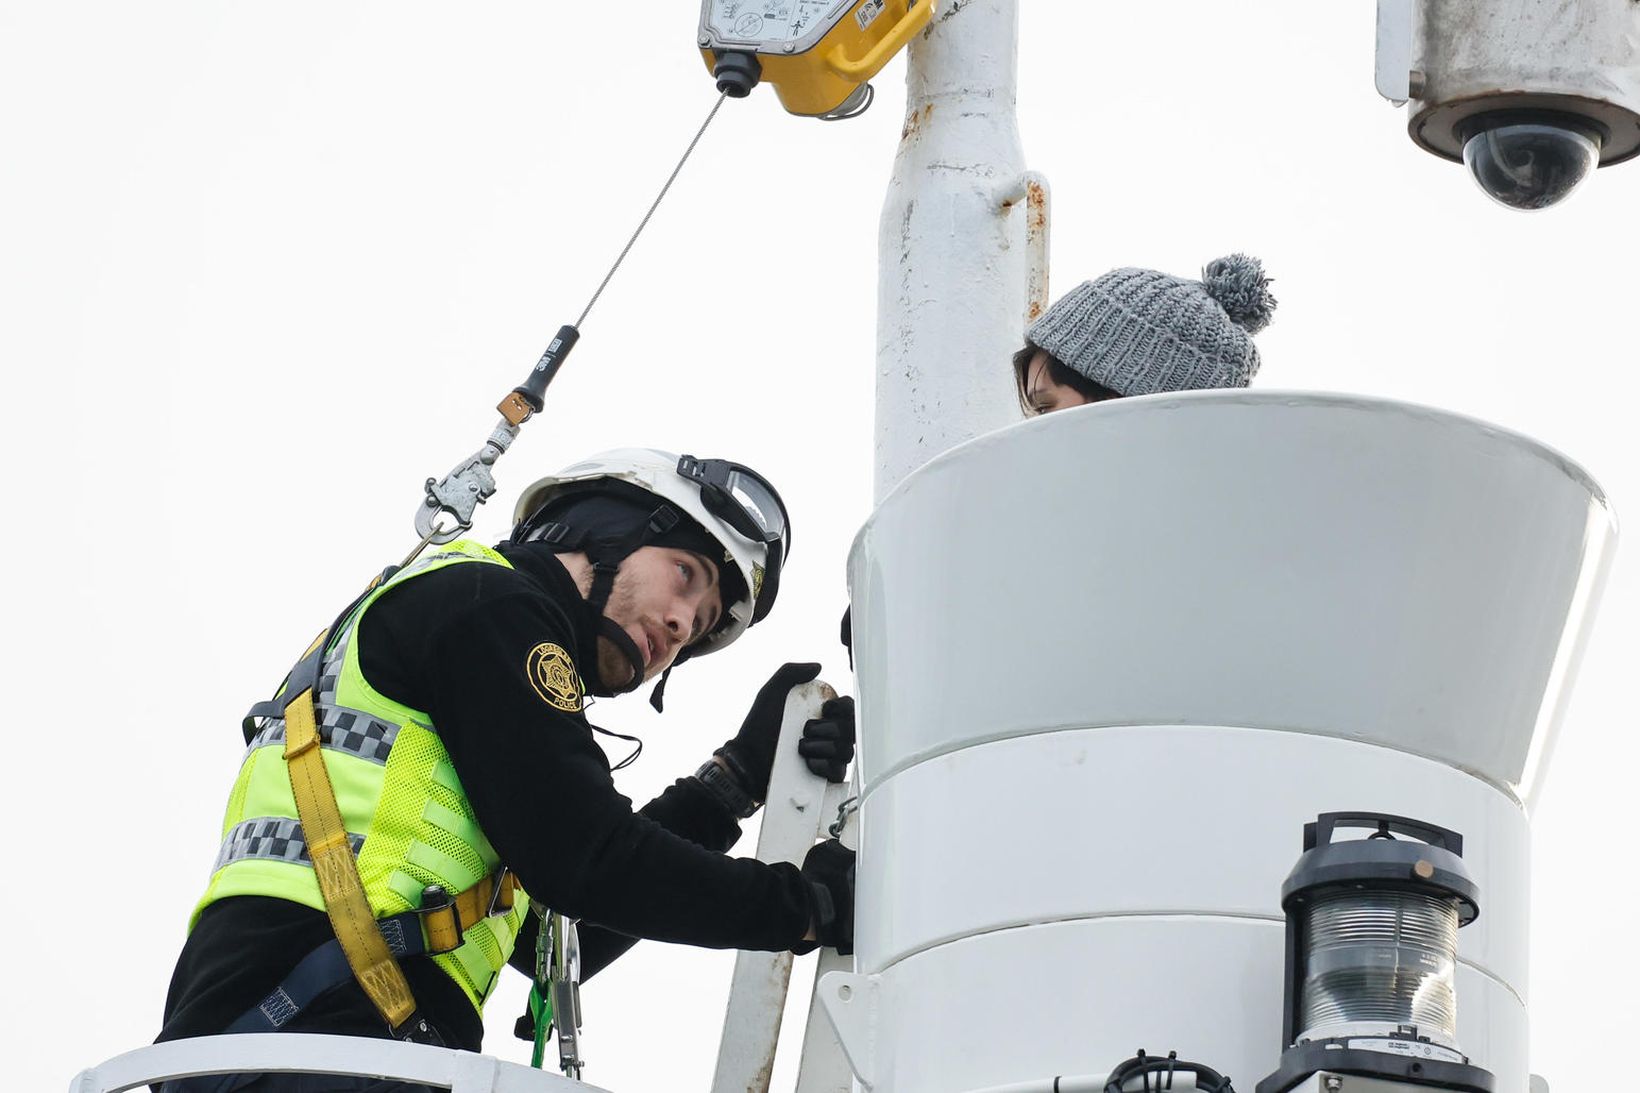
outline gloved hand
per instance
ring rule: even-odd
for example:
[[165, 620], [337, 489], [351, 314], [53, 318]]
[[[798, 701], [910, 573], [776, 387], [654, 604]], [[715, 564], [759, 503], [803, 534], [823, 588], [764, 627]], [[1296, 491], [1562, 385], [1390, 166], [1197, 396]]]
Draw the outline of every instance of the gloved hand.
[[714, 753], [723, 758], [725, 765], [755, 801], [765, 801], [788, 692], [794, 687], [812, 680], [819, 674], [820, 665], [816, 663], [787, 663], [778, 669], [758, 693], [737, 735]]
[[836, 948], [841, 955], [852, 955], [854, 937], [855, 853], [835, 838], [814, 845], [805, 858], [800, 870], [811, 889], [813, 908], [812, 928], [815, 938], [821, 945]]
[[847, 768], [853, 758], [856, 735], [854, 698], [845, 696], [827, 700], [822, 706], [820, 716], [805, 723], [797, 751], [805, 760], [809, 770], [833, 783], [845, 781]]

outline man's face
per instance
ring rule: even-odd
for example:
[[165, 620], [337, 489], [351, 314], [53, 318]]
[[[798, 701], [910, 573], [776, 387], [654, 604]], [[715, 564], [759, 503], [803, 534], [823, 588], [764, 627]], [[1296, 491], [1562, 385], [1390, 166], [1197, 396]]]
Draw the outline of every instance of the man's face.
[[[722, 610], [718, 570], [714, 563], [693, 552], [673, 547], [642, 546], [622, 562], [603, 614], [623, 629], [637, 648], [643, 663], [643, 680], [653, 679], [670, 666], [684, 646], [708, 633], [718, 624]], [[629, 678], [630, 666], [614, 649], [600, 642], [600, 667], [604, 680]]]

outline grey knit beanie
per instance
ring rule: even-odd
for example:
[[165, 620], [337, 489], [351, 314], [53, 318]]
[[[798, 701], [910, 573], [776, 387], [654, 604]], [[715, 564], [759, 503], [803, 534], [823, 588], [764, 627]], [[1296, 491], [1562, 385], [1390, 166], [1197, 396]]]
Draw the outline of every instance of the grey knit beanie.
[[1251, 336], [1267, 326], [1276, 305], [1259, 261], [1241, 253], [1210, 261], [1198, 282], [1147, 269], [1121, 268], [1085, 282], [1053, 304], [1027, 331], [1028, 340], [1087, 378], [1124, 396], [1196, 389], [1246, 387], [1261, 363]]

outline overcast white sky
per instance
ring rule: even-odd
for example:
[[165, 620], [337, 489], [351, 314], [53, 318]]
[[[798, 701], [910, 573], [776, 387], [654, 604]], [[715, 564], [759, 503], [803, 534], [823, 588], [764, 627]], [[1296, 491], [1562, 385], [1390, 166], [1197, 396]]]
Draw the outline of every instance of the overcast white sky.
[[[406, 549], [422, 481], [479, 446], [502, 394], [523, 376], [554, 329], [574, 318], [715, 95], [695, 52], [693, 3], [146, 3], [0, 0], [0, 352], [11, 521], [7, 574], [11, 896], [5, 902], [7, 1089], [61, 1089], [78, 1068], [152, 1038], [189, 910], [207, 878], [223, 802], [242, 749], [236, 721], [362, 579]], [[1624, 511], [1640, 493], [1632, 406], [1640, 165], [1603, 171], [1561, 209], [1523, 217], [1488, 204], [1460, 170], [1414, 149], [1400, 114], [1372, 92], [1372, 5], [1307, 2], [1108, 4], [1023, 0], [1019, 115], [1028, 161], [1052, 180], [1055, 290], [1126, 263], [1193, 275], [1210, 258], [1240, 248], [1264, 258], [1282, 306], [1261, 343], [1261, 385], [1366, 392], [1460, 410], [1542, 439], [1586, 465]], [[484, 538], [503, 535], [513, 494], [537, 474], [601, 447], [644, 443], [745, 459], [777, 480], [793, 511], [797, 546], [777, 614], [738, 647], [678, 674], [662, 720], [637, 699], [600, 705], [594, 719], [650, 740], [622, 787], [643, 800], [731, 733], [757, 684], [783, 659], [823, 659], [827, 679], [849, 686], [837, 633], [848, 542], [869, 511], [876, 218], [901, 123], [903, 59], [880, 76], [878, 105], [863, 120], [830, 126], [784, 115], [768, 90], [729, 105], [597, 311], [540, 416], [501, 465], [502, 497], [479, 522]], [[1640, 1020], [1629, 804], [1637, 754], [1631, 688], [1640, 588], [1621, 548], [1535, 823], [1534, 1067], [1563, 1091], [1593, 1088]], [[588, 1078], [613, 1090], [700, 1089], [709, 1082], [731, 957], [647, 944], [586, 989]], [[520, 980], [492, 1006], [489, 1049], [511, 1060]]]

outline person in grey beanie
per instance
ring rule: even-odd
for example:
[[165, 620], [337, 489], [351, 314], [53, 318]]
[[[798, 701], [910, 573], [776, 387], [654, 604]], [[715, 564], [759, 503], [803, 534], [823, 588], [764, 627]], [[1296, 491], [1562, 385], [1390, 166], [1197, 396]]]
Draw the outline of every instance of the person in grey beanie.
[[1199, 282], [1141, 268], [1118, 268], [1078, 286], [1055, 303], [1028, 328], [1026, 346], [1013, 357], [1017, 392], [1028, 416], [1111, 398], [1198, 389], [1247, 387], [1261, 362], [1252, 336], [1267, 326], [1277, 305], [1258, 259], [1237, 253], [1209, 262]]

